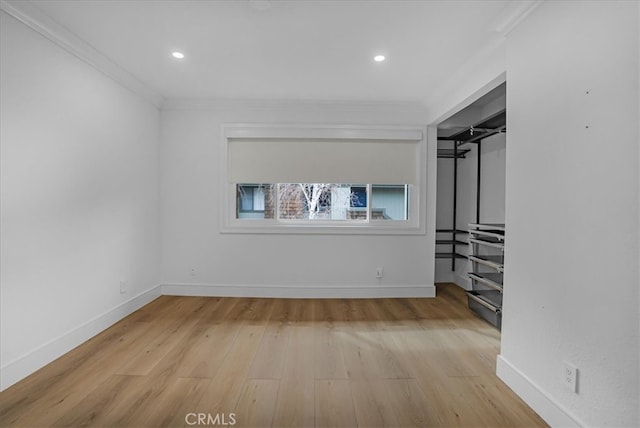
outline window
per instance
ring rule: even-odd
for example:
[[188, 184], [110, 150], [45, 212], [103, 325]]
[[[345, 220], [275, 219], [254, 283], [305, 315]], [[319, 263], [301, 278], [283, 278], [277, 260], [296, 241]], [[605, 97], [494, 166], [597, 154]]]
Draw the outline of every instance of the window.
[[372, 217], [387, 220], [408, 220], [410, 207], [409, 200], [409, 185], [374, 185], [372, 188]]
[[224, 136], [222, 175], [223, 189], [222, 232], [273, 233], [424, 233], [424, 210], [419, 209], [424, 203], [423, 191], [426, 166], [424, 132], [421, 128], [327, 127], [284, 127], [257, 125], [228, 125], [223, 128]]
[[350, 207], [355, 208], [360, 208], [367, 207], [367, 193], [366, 186], [355, 186], [350, 188], [353, 196], [350, 200]]
[[237, 200], [236, 204], [237, 210], [237, 219], [256, 219], [273, 218], [268, 216], [273, 214], [273, 209], [270, 214], [268, 210], [265, 218], [265, 194], [269, 195], [272, 190], [268, 187], [271, 185], [255, 184], [241, 184], [237, 186]]
[[[409, 202], [408, 185], [364, 185], [313, 183], [282, 183], [278, 184], [236, 184], [237, 208], [236, 218], [244, 220], [267, 219], [306, 221], [335, 221], [408, 220]], [[373, 200], [371, 211], [367, 202]]]

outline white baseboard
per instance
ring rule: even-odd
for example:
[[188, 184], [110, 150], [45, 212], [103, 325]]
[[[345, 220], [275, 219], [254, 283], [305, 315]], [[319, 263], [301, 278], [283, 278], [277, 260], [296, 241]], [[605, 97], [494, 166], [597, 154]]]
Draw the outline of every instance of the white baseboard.
[[4, 390], [88, 340], [135, 311], [160, 296], [160, 285], [156, 286], [99, 315], [68, 332], [44, 344], [24, 355], [6, 364], [0, 368], [0, 391]]
[[586, 426], [550, 397], [524, 374], [505, 359], [502, 355], [498, 355], [497, 360], [497, 375], [506, 384], [552, 427], [582, 427]]
[[193, 284], [162, 284], [162, 295], [199, 296], [236, 297], [294, 298], [398, 298], [421, 297], [435, 297], [435, 285], [404, 285], [400, 286], [386, 285], [348, 286], [313, 286], [237, 285]]

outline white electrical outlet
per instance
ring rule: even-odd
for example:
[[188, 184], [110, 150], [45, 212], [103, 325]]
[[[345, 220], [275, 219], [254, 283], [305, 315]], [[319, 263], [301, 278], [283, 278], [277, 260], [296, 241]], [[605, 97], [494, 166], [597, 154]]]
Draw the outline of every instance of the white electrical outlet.
[[578, 375], [579, 371], [575, 366], [565, 361], [563, 363], [563, 381], [566, 387], [574, 393], [578, 393]]
[[122, 280], [120, 280], [120, 293], [122, 294], [126, 293], [127, 289], [126, 281]]
[[377, 267], [376, 272], [376, 278], [379, 278], [377, 279], [383, 278], [384, 274], [383, 268], [381, 267]]

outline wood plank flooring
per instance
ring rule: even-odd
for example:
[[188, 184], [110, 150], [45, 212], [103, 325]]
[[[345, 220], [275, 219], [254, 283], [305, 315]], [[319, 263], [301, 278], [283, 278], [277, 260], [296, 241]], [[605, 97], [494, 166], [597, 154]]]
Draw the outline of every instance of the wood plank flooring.
[[134, 427], [204, 426], [279, 427], [522, 427], [547, 426], [540, 418], [495, 376], [495, 363], [499, 348], [499, 332], [467, 310], [464, 292], [453, 284], [440, 284], [435, 299], [289, 299], [161, 297], [0, 394], [0, 426], [33, 427], [57, 426]]

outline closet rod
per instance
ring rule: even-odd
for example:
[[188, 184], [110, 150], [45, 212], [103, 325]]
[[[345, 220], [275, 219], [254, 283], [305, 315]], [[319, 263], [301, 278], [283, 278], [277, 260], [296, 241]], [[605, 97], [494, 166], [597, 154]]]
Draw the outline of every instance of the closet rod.
[[487, 138], [496, 134], [506, 132], [506, 126], [501, 127], [493, 129], [486, 132], [482, 134], [477, 135], [472, 138], [464, 140], [458, 142], [458, 145], [463, 145], [469, 143], [475, 143], [482, 140], [482, 139]]

